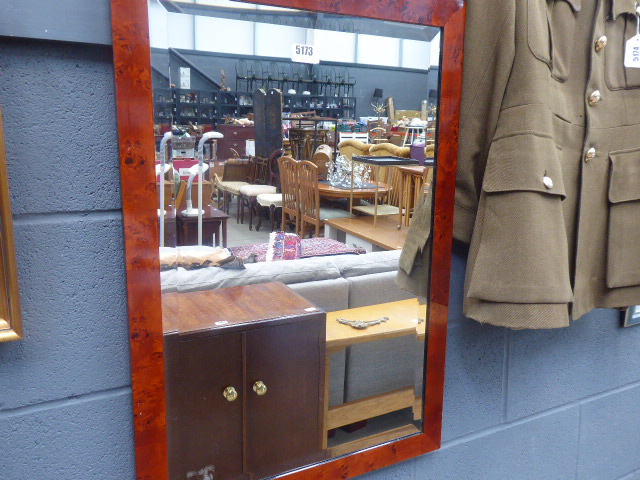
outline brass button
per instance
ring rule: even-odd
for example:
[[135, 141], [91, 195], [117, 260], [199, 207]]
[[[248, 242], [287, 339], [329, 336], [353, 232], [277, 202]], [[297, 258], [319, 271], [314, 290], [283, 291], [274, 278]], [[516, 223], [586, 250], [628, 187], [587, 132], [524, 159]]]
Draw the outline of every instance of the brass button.
[[599, 90], [595, 90], [589, 97], [589, 98], [588, 102], [590, 106], [594, 106], [599, 102], [602, 100], [601, 93], [600, 94]]
[[586, 154], [585, 161], [587, 162], [596, 157], [596, 149], [592, 147], [590, 148], [589, 148]]
[[547, 189], [549, 189], [553, 188], [553, 181], [550, 177], [546, 176], [544, 176], [543, 179], [543, 183]]
[[595, 43], [595, 52], [599, 52], [603, 50], [607, 44], [608, 40], [606, 36], [601, 36]]

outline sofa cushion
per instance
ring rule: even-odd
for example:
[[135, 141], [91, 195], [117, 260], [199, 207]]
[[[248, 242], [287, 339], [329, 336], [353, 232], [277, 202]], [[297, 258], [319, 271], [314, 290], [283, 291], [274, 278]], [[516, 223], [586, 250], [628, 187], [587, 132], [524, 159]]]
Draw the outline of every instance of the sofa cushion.
[[336, 263], [342, 276], [346, 278], [383, 272], [397, 271], [401, 250], [392, 250], [390, 251], [373, 252], [364, 255], [352, 256], [344, 256], [340, 258], [336, 258]]
[[278, 281], [289, 284], [331, 279], [340, 277], [340, 272], [330, 257], [318, 257], [284, 262], [262, 262], [251, 264], [246, 264], [246, 269], [240, 270], [225, 269], [214, 267], [188, 271], [179, 268], [179, 276], [178, 291], [184, 292], [204, 290]]
[[349, 293], [349, 284], [347, 280], [342, 278], [299, 283], [289, 285], [294, 291], [326, 312], [348, 309]]
[[176, 268], [160, 272], [161, 281], [162, 289], [162, 293], [168, 293], [177, 291], [178, 276], [178, 272]]
[[395, 284], [396, 271], [392, 271], [348, 278], [349, 286], [349, 308], [356, 308], [366, 306], [415, 298], [415, 296], [410, 292], [403, 290]]

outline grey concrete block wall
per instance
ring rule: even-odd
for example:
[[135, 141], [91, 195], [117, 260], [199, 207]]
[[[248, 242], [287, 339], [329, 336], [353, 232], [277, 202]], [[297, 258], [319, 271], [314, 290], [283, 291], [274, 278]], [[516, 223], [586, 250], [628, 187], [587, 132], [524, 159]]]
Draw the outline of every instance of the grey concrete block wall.
[[[93, 45], [10, 39], [4, 24], [0, 22], [0, 103], [4, 110], [26, 337], [23, 341], [0, 344], [0, 479], [36, 478], [45, 480], [134, 479], [134, 453], [124, 269], [111, 49]], [[454, 257], [442, 450], [360, 477], [365, 480], [474, 480], [511, 479], [640, 480], [640, 327], [620, 329], [615, 311], [597, 310], [563, 331], [515, 332], [476, 324], [462, 316], [462, 288], [466, 251], [457, 248]], [[67, 23], [69, 29], [88, 20], [87, 10], [80, 7]], [[80, 0], [65, 0], [64, 5], [81, 4]], [[103, 14], [100, 31], [108, 20]]]
[[0, 104], [3, 110], [12, 198], [25, 338], [20, 341], [0, 344], [0, 479], [9, 480], [32, 478], [56, 480], [106, 479], [115, 480], [135, 478], [126, 293], [112, 53], [109, 46], [48, 42], [0, 37]]

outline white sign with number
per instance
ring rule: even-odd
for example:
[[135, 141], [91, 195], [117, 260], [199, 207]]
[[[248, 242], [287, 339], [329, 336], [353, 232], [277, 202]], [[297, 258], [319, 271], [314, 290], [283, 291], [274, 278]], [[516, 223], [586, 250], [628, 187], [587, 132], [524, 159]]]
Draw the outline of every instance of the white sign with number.
[[636, 35], [627, 41], [626, 44], [624, 62], [625, 67], [630, 68], [640, 68], [640, 35]]
[[292, 47], [292, 53], [291, 60], [295, 62], [307, 63], [314, 64], [318, 64], [320, 60], [317, 48], [313, 45], [294, 44]]
[[190, 82], [191, 76], [189, 67], [180, 67], [179, 71], [180, 73], [180, 88], [183, 89], [190, 89], [191, 87]]

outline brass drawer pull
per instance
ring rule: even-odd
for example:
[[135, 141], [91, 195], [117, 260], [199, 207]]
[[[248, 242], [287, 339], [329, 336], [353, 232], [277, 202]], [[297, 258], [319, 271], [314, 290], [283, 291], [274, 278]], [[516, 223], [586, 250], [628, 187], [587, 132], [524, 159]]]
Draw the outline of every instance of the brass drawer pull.
[[254, 383], [253, 387], [254, 393], [255, 391], [257, 395], [261, 396], [266, 394], [267, 392], [267, 387], [262, 381], [258, 381]]
[[231, 402], [235, 401], [238, 397], [238, 394], [236, 390], [233, 386], [226, 387], [223, 393], [224, 398], [228, 401]]

